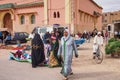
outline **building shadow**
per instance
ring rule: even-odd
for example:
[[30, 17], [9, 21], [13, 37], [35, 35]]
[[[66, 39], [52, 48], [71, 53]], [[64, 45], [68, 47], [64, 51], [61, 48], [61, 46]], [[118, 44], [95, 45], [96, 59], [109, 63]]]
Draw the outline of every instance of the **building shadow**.
[[76, 49], [81, 50], [91, 50], [93, 48], [86, 48], [88, 47], [84, 48], [80, 47]]

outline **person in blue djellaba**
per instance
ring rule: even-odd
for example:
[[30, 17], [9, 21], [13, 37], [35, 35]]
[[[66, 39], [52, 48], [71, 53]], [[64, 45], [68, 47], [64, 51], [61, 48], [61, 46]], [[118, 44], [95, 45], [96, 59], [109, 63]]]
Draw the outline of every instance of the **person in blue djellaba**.
[[72, 74], [73, 74], [71, 67], [73, 55], [73, 49], [75, 53], [75, 55], [76, 59], [78, 57], [78, 53], [75, 42], [73, 37], [71, 37], [68, 29], [65, 29], [64, 31], [64, 35], [61, 39], [61, 40], [58, 52], [58, 57], [62, 57], [62, 63], [63, 61], [62, 66], [61, 74], [64, 76], [64, 80], [68, 80], [68, 76]]
[[2, 32], [0, 30], [0, 43], [2, 43], [3, 35], [2, 37]]
[[12, 35], [9, 33], [3, 41], [3, 42], [6, 46], [8, 44], [5, 42], [12, 40]]

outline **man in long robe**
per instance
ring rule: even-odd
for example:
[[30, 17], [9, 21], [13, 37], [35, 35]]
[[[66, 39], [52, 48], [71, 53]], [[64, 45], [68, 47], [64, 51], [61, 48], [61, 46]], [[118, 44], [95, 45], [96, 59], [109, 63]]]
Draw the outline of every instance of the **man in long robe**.
[[70, 36], [68, 29], [65, 29], [64, 34], [64, 35], [61, 39], [61, 43], [59, 47], [58, 54], [59, 58], [61, 56], [63, 60], [63, 64], [62, 68], [61, 73], [65, 78], [63, 79], [67, 80], [69, 78], [67, 78], [72, 72], [71, 66], [72, 62], [73, 54], [73, 49], [75, 53], [75, 57], [78, 57], [78, 54], [75, 42], [73, 37]]
[[[93, 54], [94, 56], [96, 54], [98, 47], [103, 46], [103, 37], [101, 36], [101, 32], [97, 32], [99, 33], [95, 36], [94, 40], [93, 44], [94, 42], [93, 49]], [[93, 59], [95, 58], [93, 55]]]

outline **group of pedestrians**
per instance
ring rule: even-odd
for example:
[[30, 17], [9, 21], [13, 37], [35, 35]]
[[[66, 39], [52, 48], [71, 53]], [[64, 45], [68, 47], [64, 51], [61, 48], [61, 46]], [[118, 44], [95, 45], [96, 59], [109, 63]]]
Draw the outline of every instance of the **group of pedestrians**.
[[51, 34], [47, 33], [43, 36], [43, 39], [41, 39], [40, 35], [36, 32], [34, 33], [34, 37], [33, 37], [31, 45], [32, 47], [32, 67], [35, 68], [38, 66], [42, 66], [46, 64], [48, 64], [49, 67], [53, 67], [62, 66], [61, 74], [64, 76], [64, 80], [67, 80], [68, 79], [68, 75], [73, 74], [71, 67], [72, 60], [73, 56], [73, 49], [75, 53], [75, 57], [78, 57], [78, 54], [75, 42], [74, 43], [74, 38], [70, 36], [69, 30], [67, 29], [65, 29], [62, 37], [60, 38], [59, 32], [52, 32]]
[[[62, 68], [60, 73], [64, 76], [64, 80], [67, 80], [69, 75], [73, 74], [71, 67], [73, 55], [73, 49], [74, 51], [76, 59], [78, 57], [78, 53], [74, 38], [74, 37], [71, 36], [68, 29], [65, 29], [63, 33], [63, 34], [62, 38], [59, 34], [59, 32], [51, 32], [51, 35], [49, 32], [45, 33], [45, 35], [41, 37], [36, 31], [34, 34], [34, 36], [32, 40], [32, 67], [35, 68], [38, 66], [42, 66], [46, 64], [50, 67], [56, 67], [61, 66]], [[94, 37], [93, 46], [93, 58], [94, 60], [94, 55], [95, 55], [98, 48], [98, 47], [103, 46], [104, 38], [107, 38], [108, 36], [107, 30], [105, 33], [101, 32], [99, 32], [97, 31], [94, 36], [96, 37]], [[85, 38], [87, 40], [89, 35], [90, 36], [91, 36], [89, 32], [84, 31], [84, 32], [81, 37], [81, 38]], [[78, 35], [80, 35], [79, 33]]]
[[[92, 38], [93, 38], [97, 35], [99, 31], [96, 29], [95, 30], [87, 32], [85, 29], [83, 33], [78, 32], [75, 36], [75, 40], [76, 39], [82, 38], [86, 40], [86, 42], [88, 42], [89, 43], [91, 39]], [[108, 41], [109, 37], [110, 37], [110, 33], [106, 30], [104, 31], [100, 31], [102, 38], [103, 36], [103, 40], [107, 45]]]
[[75, 39], [77, 39], [81, 38], [86, 40], [86, 42], [90, 43], [91, 36], [92, 37], [93, 37], [95, 33], [96, 36], [96, 33], [92, 32], [89, 31], [88, 33], [85, 29], [83, 33], [78, 32], [75, 36]]

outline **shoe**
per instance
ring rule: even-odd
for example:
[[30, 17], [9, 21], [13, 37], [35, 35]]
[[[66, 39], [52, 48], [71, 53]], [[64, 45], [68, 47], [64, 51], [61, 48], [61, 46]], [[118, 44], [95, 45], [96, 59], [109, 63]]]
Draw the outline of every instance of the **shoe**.
[[73, 72], [71, 72], [70, 75], [73, 75]]
[[68, 78], [66, 77], [62, 80], [68, 80]]
[[42, 67], [44, 66], [44, 63], [40, 63], [42, 64], [38, 64], [37, 66]]
[[36, 68], [38, 66], [32, 66], [32, 68]]
[[93, 52], [93, 55], [96, 55], [96, 52]]
[[95, 56], [93, 56], [93, 59], [95, 59]]
[[97, 52], [93, 52], [93, 59], [95, 59], [96, 53]]

